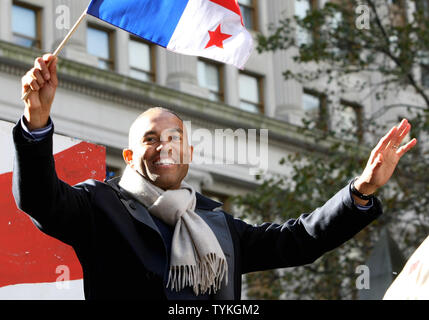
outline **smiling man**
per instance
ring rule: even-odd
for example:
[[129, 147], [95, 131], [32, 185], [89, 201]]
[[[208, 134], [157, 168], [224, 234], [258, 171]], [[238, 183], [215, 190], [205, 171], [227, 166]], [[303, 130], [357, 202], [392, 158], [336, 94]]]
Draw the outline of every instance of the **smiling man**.
[[308, 264], [348, 240], [382, 214], [381, 203], [373, 194], [389, 180], [402, 156], [416, 144], [415, 138], [402, 147], [401, 143], [412, 127], [405, 119], [386, 134], [372, 151], [363, 173], [344, 187], [321, 207], [282, 224], [270, 223], [251, 225], [221, 210], [221, 204], [202, 196], [184, 181], [189, 168], [193, 150], [188, 141], [183, 121], [172, 111], [162, 108], [152, 108], [140, 115], [130, 128], [128, 148], [124, 149], [123, 156], [127, 166], [122, 176], [105, 182], [89, 180], [72, 187], [57, 178], [52, 152], [52, 137], [54, 128], [50, 113], [58, 82], [56, 71], [56, 58], [50, 54], [35, 60], [35, 65], [22, 79], [22, 90], [33, 89], [25, 102], [24, 114], [13, 130], [15, 146], [15, 160], [13, 178], [13, 193], [19, 208], [30, 216], [40, 230], [72, 246], [81, 262], [84, 276], [85, 299], [181, 299], [198, 300], [221, 299], [241, 299], [241, 276], [249, 272]]
[[124, 159], [129, 166], [137, 171], [155, 185], [165, 190], [172, 189], [179, 189], [182, 181], [187, 174], [192, 157], [193, 147], [189, 145], [186, 128], [179, 116], [169, 110], [162, 108], [152, 108], [140, 115], [131, 126], [129, 133], [129, 147], [123, 151], [123, 155]]

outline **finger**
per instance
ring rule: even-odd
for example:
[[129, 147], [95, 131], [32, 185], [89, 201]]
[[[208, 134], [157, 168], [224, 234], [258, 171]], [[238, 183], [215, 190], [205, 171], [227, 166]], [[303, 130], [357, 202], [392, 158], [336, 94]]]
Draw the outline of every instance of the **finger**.
[[50, 74], [51, 76], [51, 80], [50, 80], [52, 85], [56, 87], [58, 85], [57, 68], [57, 61], [58, 61], [57, 57], [51, 56], [54, 58], [50, 61], [52, 61], [49, 67]]
[[372, 153], [372, 157], [375, 157], [377, 154], [378, 153], [386, 148], [394, 135], [396, 134], [397, 130], [398, 130], [396, 126], [394, 126], [386, 135], [382, 137], [377, 145], [373, 150]]
[[22, 91], [21, 96], [23, 96], [28, 92], [26, 91], [31, 90], [30, 85], [27, 83], [26, 83], [22, 85]]
[[35, 60], [35, 68], [40, 70], [45, 80], [48, 81], [50, 80], [50, 74], [47, 66], [43, 58], [40, 57]]
[[57, 57], [50, 53], [48, 53], [43, 55], [43, 59], [47, 65], [51, 63], [55, 60], [57, 59]]
[[[44, 60], [48, 68], [48, 72], [51, 73], [50, 71], [50, 67], [52, 64], [53, 63], [57, 60], [57, 57], [51, 54], [45, 54], [43, 57]], [[52, 76], [52, 74], [49, 75]]]
[[396, 135], [395, 134], [392, 138], [392, 143], [396, 145], [399, 145], [402, 140], [401, 141], [400, 137], [403, 132], [407, 127], [408, 125], [408, 121], [407, 119], [403, 119], [397, 127], [398, 129]]
[[38, 91], [40, 88], [38, 84], [36, 79], [33, 76], [33, 71], [29, 71], [26, 76], [25, 76], [23, 80], [24, 86], [22, 86], [26, 88], [30, 87], [32, 91]]
[[44, 86], [45, 82], [44, 77], [42, 75], [41, 70], [37, 69], [34, 69], [34, 70], [31, 76], [32, 76], [32, 78], [36, 80], [40, 88], [42, 88]]
[[411, 129], [411, 125], [408, 123], [406, 127], [403, 131], [399, 136], [400, 141], [398, 142], [402, 142], [402, 141], [407, 135], [410, 131]]
[[415, 138], [412, 139], [412, 140], [405, 145], [398, 149], [397, 154], [401, 157], [407, 152], [414, 147], [417, 143], [417, 139]]
[[30, 85], [28, 81], [28, 76], [27, 74], [23, 76], [21, 80], [22, 86], [22, 91], [21, 95], [23, 98], [25, 94], [29, 91], [31, 91]]
[[38, 91], [40, 90], [40, 86], [38, 85], [37, 80], [33, 79], [34, 80], [30, 82], [30, 87], [32, 91]]
[[379, 153], [371, 165], [372, 170], [376, 168], [381, 165], [383, 157], [381, 153]]

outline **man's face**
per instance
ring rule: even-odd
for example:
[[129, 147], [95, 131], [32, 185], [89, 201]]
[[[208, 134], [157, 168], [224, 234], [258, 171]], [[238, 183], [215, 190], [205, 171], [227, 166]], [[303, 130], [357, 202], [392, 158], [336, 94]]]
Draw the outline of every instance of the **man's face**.
[[193, 149], [188, 143], [186, 129], [183, 125], [182, 121], [173, 114], [166, 111], [157, 110], [147, 112], [134, 123], [130, 131], [130, 149], [124, 149], [124, 159], [129, 165], [140, 173], [153, 184], [165, 190], [172, 189], [178, 189], [182, 181], [187, 174], [192, 156]]

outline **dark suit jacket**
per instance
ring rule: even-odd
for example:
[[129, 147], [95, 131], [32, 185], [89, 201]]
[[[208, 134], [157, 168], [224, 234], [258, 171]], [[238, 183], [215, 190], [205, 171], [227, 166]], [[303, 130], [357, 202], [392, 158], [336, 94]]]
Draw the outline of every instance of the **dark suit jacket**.
[[[40, 230], [72, 246], [83, 268], [85, 299], [165, 299], [172, 298], [165, 286], [169, 255], [165, 241], [151, 216], [144, 207], [117, 188], [115, 182], [105, 183], [93, 180], [89, 180], [75, 186], [70, 186], [57, 178], [52, 151], [52, 134], [40, 142], [30, 141], [23, 137], [20, 122], [13, 130], [15, 146], [15, 159], [13, 177], [13, 193], [18, 207], [29, 215]], [[218, 209], [220, 204], [198, 194], [196, 212], [203, 217], [214, 231], [228, 260], [228, 286], [212, 298], [223, 299], [241, 299], [241, 275], [249, 272], [302, 265], [313, 262], [324, 253], [337, 247], [353, 236], [382, 213], [381, 203], [375, 198], [373, 208], [364, 212], [358, 210], [353, 202], [347, 185], [323, 206], [308, 214], [303, 214], [297, 219], [291, 219], [282, 224], [266, 223], [259, 225], [251, 225]]]

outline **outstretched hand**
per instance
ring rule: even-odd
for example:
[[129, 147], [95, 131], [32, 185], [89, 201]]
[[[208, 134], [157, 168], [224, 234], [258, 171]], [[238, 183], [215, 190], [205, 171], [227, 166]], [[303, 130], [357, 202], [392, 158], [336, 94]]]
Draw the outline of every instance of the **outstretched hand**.
[[388, 182], [392, 175], [398, 163], [402, 156], [417, 144], [417, 139], [414, 138], [405, 145], [401, 146], [402, 141], [409, 132], [411, 128], [411, 124], [404, 118], [399, 125], [395, 126], [383, 137], [372, 151], [366, 166], [361, 176], [356, 180], [354, 185], [358, 191], [364, 194], [371, 194]]

